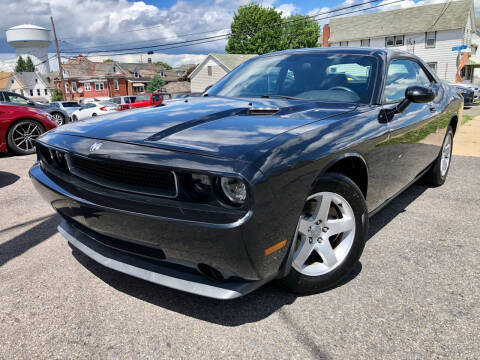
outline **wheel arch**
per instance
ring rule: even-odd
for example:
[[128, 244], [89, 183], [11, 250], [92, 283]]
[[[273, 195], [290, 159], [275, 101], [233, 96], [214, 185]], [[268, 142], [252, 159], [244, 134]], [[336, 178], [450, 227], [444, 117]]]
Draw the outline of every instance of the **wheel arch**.
[[366, 200], [368, 189], [368, 166], [364, 157], [357, 153], [345, 153], [331, 160], [317, 178], [329, 173], [339, 173], [351, 179], [360, 189]]
[[458, 116], [456, 115], [454, 115], [450, 121], [449, 125], [452, 127], [453, 135], [455, 135], [458, 125]]

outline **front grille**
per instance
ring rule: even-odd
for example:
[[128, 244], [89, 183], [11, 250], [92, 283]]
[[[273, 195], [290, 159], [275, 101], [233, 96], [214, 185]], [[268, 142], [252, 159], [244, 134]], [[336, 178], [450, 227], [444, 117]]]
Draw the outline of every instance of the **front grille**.
[[83, 156], [71, 155], [69, 164], [70, 170], [73, 174], [85, 179], [104, 186], [120, 190], [162, 196], [175, 197], [177, 194], [177, 186], [175, 174], [171, 171], [162, 169], [149, 165], [131, 164], [109, 160], [90, 159]]

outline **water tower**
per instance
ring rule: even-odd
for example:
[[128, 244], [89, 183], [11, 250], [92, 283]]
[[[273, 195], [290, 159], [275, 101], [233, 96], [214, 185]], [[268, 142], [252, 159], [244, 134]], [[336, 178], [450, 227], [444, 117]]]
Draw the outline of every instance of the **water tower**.
[[11, 28], [6, 31], [6, 35], [7, 41], [11, 46], [15, 48], [17, 56], [22, 56], [26, 60], [27, 56], [29, 56], [39, 72], [43, 74], [49, 74], [50, 70], [48, 58], [48, 48], [51, 43], [50, 34], [50, 30], [35, 25], [27, 24], [19, 25]]

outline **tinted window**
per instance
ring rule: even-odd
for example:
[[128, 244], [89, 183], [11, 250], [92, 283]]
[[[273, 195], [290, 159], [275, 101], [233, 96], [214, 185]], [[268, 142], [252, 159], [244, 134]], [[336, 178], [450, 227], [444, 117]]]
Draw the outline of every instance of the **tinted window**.
[[395, 60], [390, 63], [387, 76], [384, 98], [385, 102], [394, 102], [401, 101], [405, 96], [405, 90], [410, 86], [425, 86], [427, 87], [431, 85], [431, 81], [418, 63], [408, 60]]
[[29, 101], [25, 98], [17, 94], [9, 93], [8, 96], [8, 101], [14, 103], [23, 104], [27, 104], [28, 102]]
[[156, 94], [157, 95], [153, 95], [152, 100], [154, 102], [160, 101], [160, 95]]
[[121, 104], [121, 98], [117, 97], [116, 97], [112, 99], [112, 103], [113, 102], [117, 104]]
[[144, 101], [150, 100], [150, 95], [140, 95], [142, 96], [137, 96], [135, 100], [135, 102]]
[[286, 96], [315, 101], [370, 103], [374, 84], [377, 62], [374, 57], [348, 54], [333, 54], [323, 53], [313, 54], [290, 54], [261, 57], [246, 63], [233, 71], [221, 80], [208, 91], [208, 95], [239, 97]]
[[76, 102], [63, 102], [62, 105], [63, 103], [63, 107], [80, 107], [80, 105]]

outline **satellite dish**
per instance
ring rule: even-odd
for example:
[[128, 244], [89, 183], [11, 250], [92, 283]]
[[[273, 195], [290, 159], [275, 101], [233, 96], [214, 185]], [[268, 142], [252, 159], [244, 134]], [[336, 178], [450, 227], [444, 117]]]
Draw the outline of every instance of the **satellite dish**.
[[78, 93], [83, 93], [83, 88], [79, 88], [77, 89]]

